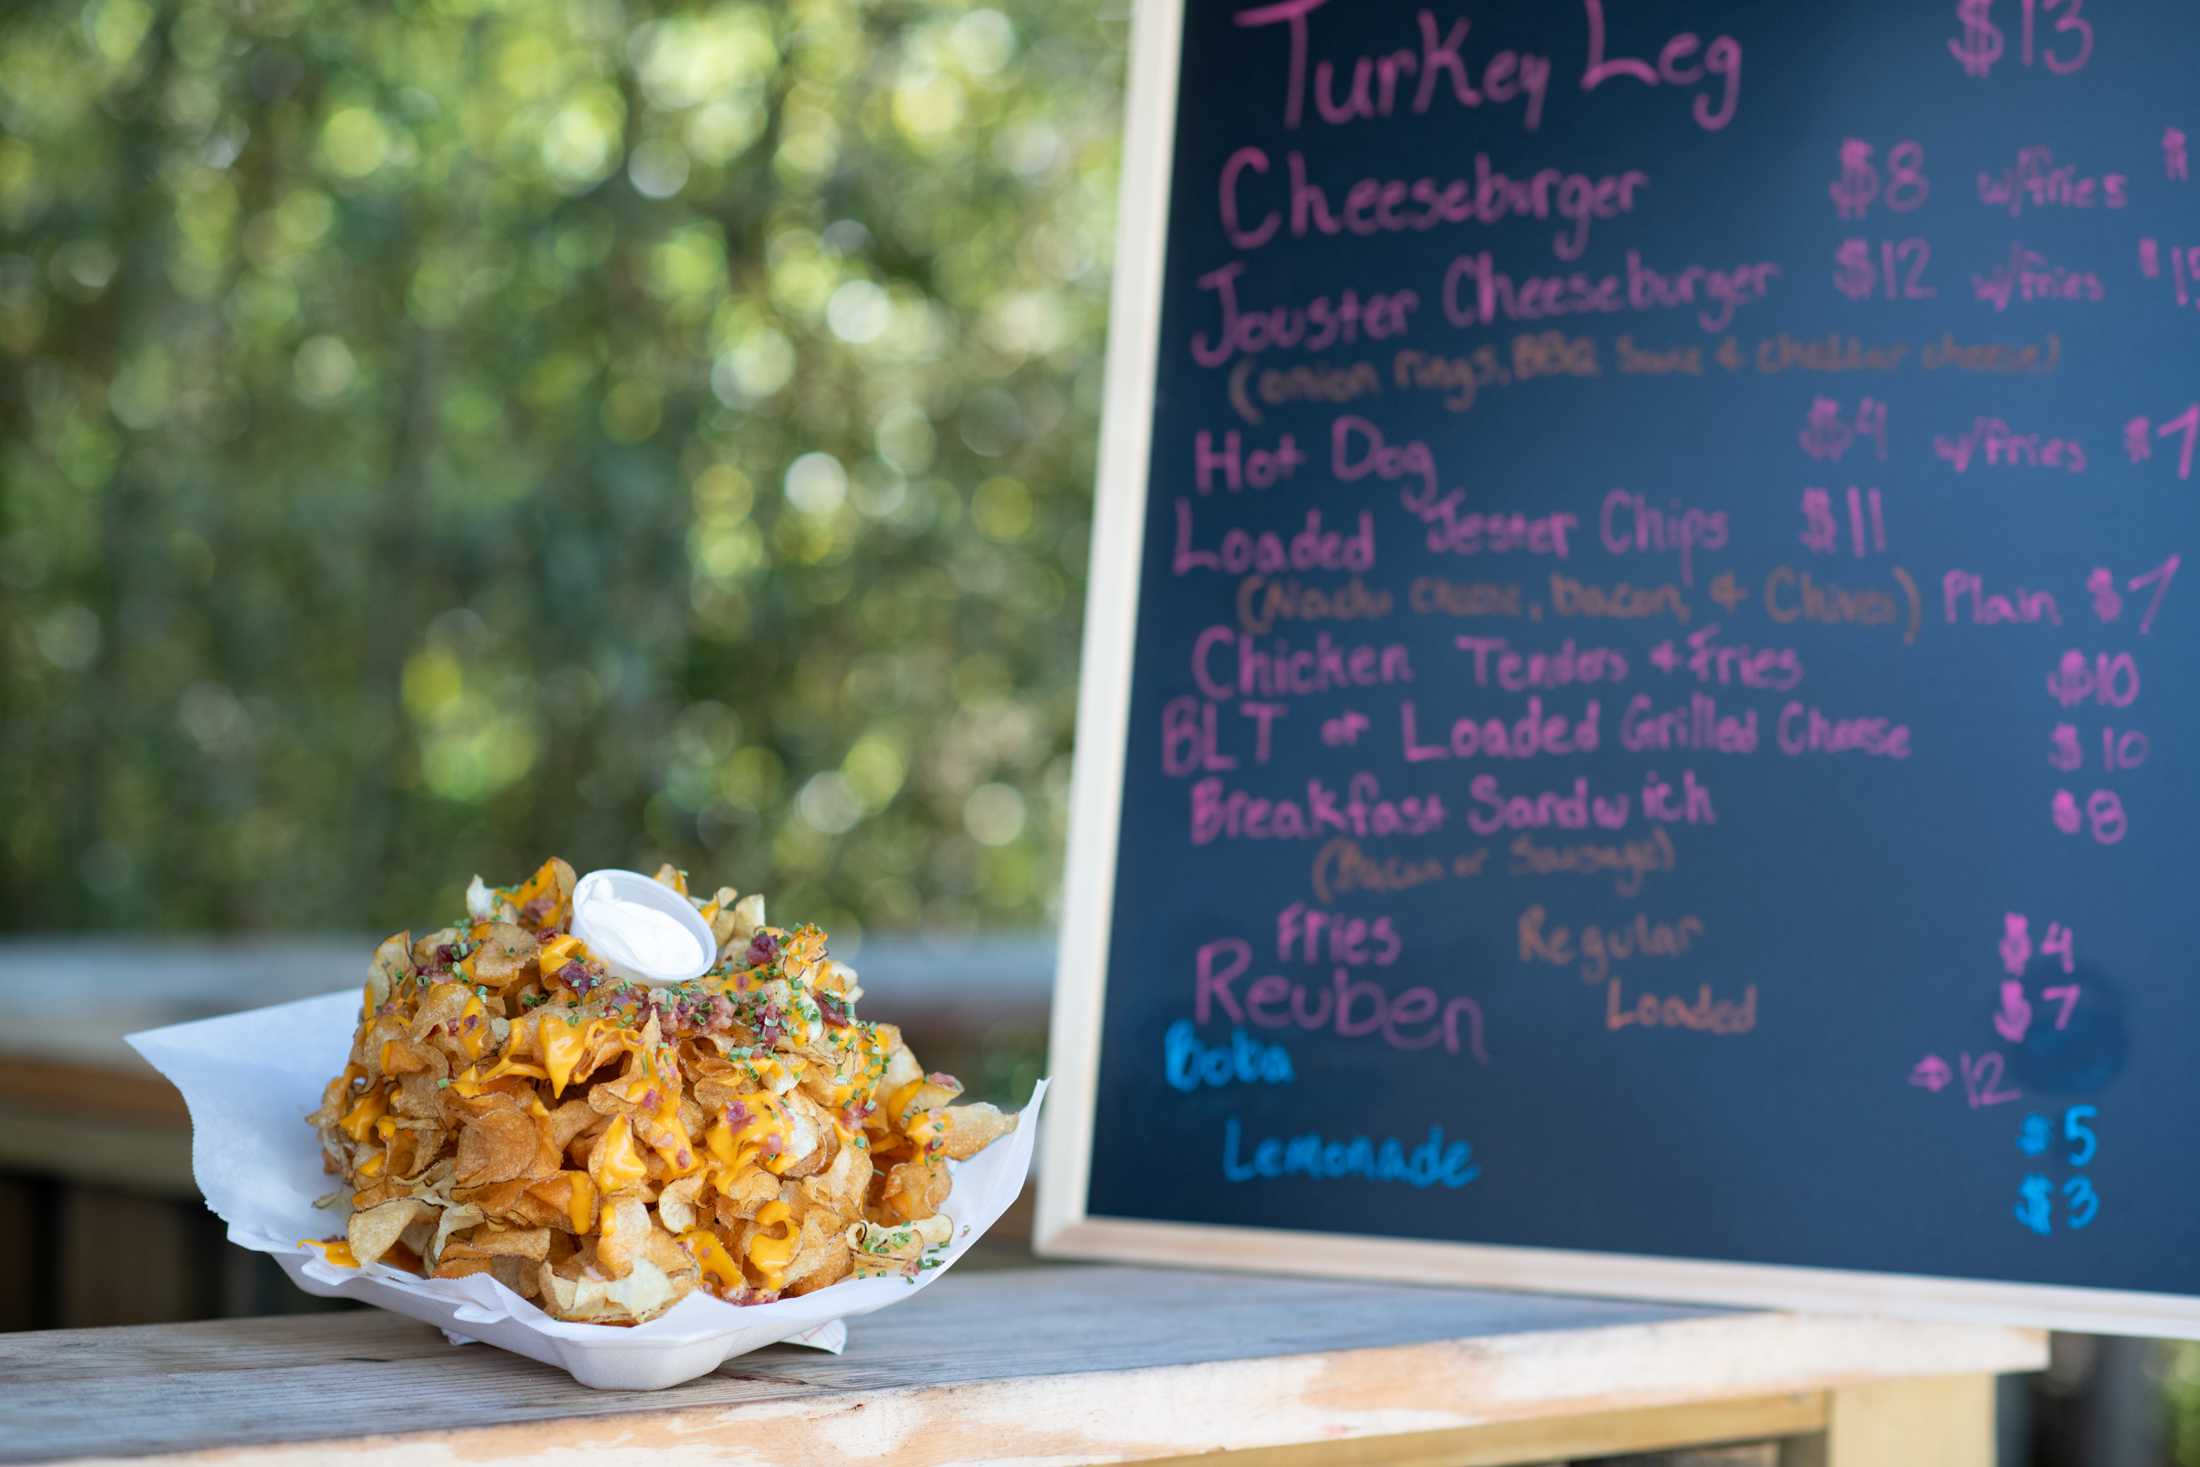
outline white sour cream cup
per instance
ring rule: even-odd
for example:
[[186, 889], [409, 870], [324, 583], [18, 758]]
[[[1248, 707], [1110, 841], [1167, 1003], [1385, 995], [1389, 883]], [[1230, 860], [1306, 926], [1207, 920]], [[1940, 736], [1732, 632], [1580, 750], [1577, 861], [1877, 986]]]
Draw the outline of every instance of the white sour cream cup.
[[715, 960], [715, 942], [709, 925], [685, 896], [641, 873], [614, 868], [592, 871], [577, 881], [571, 932], [618, 978], [650, 985], [678, 984], [703, 976]]

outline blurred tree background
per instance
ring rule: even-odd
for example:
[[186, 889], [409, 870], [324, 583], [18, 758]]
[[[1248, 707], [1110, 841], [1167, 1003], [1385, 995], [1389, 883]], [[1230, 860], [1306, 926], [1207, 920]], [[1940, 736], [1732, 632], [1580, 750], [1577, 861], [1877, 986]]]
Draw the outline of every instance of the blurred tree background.
[[681, 4], [626, 0], [18, 0], [0, 21], [0, 925], [29, 930], [379, 928], [442, 919], [472, 872], [510, 881], [554, 851], [586, 866], [674, 861], [834, 930], [1042, 925], [1058, 878], [1096, 426], [1126, 19], [1121, 6], [849, 0]]

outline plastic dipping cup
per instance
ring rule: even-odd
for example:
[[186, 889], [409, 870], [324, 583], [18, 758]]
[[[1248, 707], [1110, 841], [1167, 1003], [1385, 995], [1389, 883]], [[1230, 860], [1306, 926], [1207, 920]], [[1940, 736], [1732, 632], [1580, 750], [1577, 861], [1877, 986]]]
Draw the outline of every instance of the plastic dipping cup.
[[641, 873], [616, 868], [589, 872], [575, 885], [572, 933], [618, 978], [653, 985], [677, 984], [698, 978], [710, 968], [715, 956], [715, 944], [710, 927], [685, 896]]

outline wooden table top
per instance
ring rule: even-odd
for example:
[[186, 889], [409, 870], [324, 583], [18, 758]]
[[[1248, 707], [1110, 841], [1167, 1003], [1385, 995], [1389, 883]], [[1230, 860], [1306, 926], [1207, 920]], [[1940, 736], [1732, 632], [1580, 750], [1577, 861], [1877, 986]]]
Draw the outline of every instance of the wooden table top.
[[646, 1452], [651, 1463], [765, 1463], [855, 1458], [904, 1462], [1145, 1459], [1221, 1449], [1424, 1432], [1564, 1415], [1815, 1391], [1876, 1380], [2041, 1369], [2046, 1337], [2025, 1329], [1728, 1310], [1494, 1292], [1083, 1265], [953, 1277], [896, 1307], [852, 1322], [844, 1356], [779, 1346], [731, 1360], [715, 1374], [660, 1393], [593, 1393], [552, 1368], [484, 1346], [452, 1347], [432, 1328], [379, 1312], [0, 1336], [0, 1462], [116, 1459], [185, 1453], [203, 1462], [273, 1463], [324, 1459], [340, 1442], [344, 1462], [601, 1463]]

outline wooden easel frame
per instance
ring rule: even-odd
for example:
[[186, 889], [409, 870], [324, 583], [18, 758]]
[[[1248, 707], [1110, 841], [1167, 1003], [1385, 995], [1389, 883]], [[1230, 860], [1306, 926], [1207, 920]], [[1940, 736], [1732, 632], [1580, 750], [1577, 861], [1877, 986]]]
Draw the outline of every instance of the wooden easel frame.
[[1135, 8], [1094, 532], [1086, 611], [1063, 921], [1051, 1030], [1052, 1088], [1042, 1144], [1035, 1247], [1051, 1256], [1431, 1282], [1750, 1306], [1875, 1313], [2133, 1335], [2200, 1338], [2200, 1297], [1698, 1260], [1172, 1223], [1089, 1215], [1086, 1209], [1139, 592], [1185, 0], [1139, 0]]

